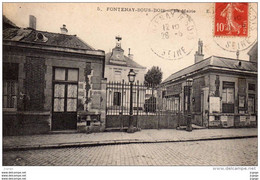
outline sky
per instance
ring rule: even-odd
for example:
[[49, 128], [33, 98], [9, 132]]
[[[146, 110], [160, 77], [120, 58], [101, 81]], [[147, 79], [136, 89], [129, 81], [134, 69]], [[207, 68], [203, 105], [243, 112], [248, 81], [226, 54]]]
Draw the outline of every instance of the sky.
[[[76, 35], [81, 39], [96, 49], [104, 50], [106, 53], [112, 50], [115, 46], [116, 41], [115, 38], [118, 35], [122, 37], [122, 47], [125, 51], [124, 54], [128, 55], [128, 48], [131, 48], [131, 52], [134, 56], [135, 61], [148, 69], [154, 66], [159, 66], [163, 72], [163, 79], [167, 78], [171, 74], [180, 70], [194, 63], [194, 55], [197, 50], [197, 43], [199, 39], [203, 41], [203, 48], [204, 58], [214, 55], [223, 57], [236, 58], [236, 53], [225, 50], [216, 43], [220, 41], [224, 43], [230, 39], [224, 37], [216, 41], [213, 36], [214, 18], [214, 3], [3, 3], [3, 14], [18, 26], [25, 28], [29, 26], [29, 15], [34, 15], [37, 19], [37, 30], [60, 33], [60, 28], [65, 23], [69, 34]], [[187, 13], [192, 20], [195, 27], [195, 33], [193, 41], [187, 41], [187, 38], [183, 38], [175, 39], [171, 37], [168, 41], [164, 41], [158, 32], [153, 34], [152, 26], [156, 18], [160, 14], [159, 9], [184, 9], [190, 11]], [[150, 48], [155, 47], [158, 49], [168, 49], [173, 50], [181, 45], [188, 47], [190, 52], [186, 55], [176, 60], [168, 60], [159, 56]], [[251, 47], [239, 52], [239, 59], [249, 60], [247, 53]], [[250, 4], [255, 12], [257, 11], [256, 4]], [[257, 34], [254, 30], [251, 35], [256, 39]], [[173, 23], [180, 23], [175, 18]]]

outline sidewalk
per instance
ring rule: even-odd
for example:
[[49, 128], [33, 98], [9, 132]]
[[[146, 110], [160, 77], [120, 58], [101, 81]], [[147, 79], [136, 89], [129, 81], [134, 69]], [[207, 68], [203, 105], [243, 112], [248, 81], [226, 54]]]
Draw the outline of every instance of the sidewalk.
[[94, 146], [101, 145], [121, 144], [138, 143], [149, 143], [172, 142], [197, 141], [206, 140], [232, 139], [239, 138], [246, 138], [257, 137], [257, 128], [240, 128], [238, 129], [207, 129], [193, 130], [192, 132], [188, 132], [183, 130], [169, 129], [153, 130], [155, 129], [144, 130], [137, 132], [133, 133], [119, 132], [107, 132], [87, 134], [83, 133], [65, 134], [48, 134], [38, 135], [16, 136], [11, 136], [3, 137], [3, 151], [36, 149], [53, 148], [76, 147]]

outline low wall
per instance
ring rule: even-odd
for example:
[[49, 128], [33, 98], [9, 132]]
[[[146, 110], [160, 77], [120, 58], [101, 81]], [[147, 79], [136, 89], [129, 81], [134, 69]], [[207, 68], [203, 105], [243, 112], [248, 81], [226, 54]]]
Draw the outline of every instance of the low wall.
[[[165, 115], [143, 115], [141, 116], [133, 116], [133, 122], [134, 126], [143, 129], [169, 129], [169, 128], [173, 129], [177, 127], [178, 122], [178, 118], [177, 116]], [[107, 115], [106, 120], [106, 128], [113, 128], [128, 127], [129, 121], [129, 116], [111, 115]]]
[[16, 135], [20, 135], [39, 134], [48, 133], [50, 130], [50, 126], [51, 118], [50, 113], [15, 113], [17, 114], [4, 113], [3, 116], [3, 135], [5, 136]]

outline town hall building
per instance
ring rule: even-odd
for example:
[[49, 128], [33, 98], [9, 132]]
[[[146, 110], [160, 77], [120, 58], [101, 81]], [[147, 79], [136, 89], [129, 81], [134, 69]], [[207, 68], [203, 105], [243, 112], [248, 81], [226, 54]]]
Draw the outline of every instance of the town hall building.
[[[107, 108], [116, 110], [121, 107], [127, 108], [129, 101], [129, 89], [128, 74], [131, 68], [135, 73], [135, 84], [144, 84], [144, 78], [146, 71], [146, 67], [143, 67], [133, 60], [133, 53], [132, 55], [129, 48], [128, 56], [124, 55], [124, 50], [121, 45], [122, 37], [116, 36], [116, 45], [111, 52], [106, 53], [105, 58], [105, 76], [107, 79], [108, 84], [107, 85]], [[140, 94], [138, 101], [137, 99], [137, 89], [134, 88], [133, 95], [133, 106], [136, 107], [138, 102], [138, 106], [143, 106], [145, 97], [146, 89], [139, 89], [139, 93], [143, 95], [142, 98]], [[122, 84], [126, 84], [124, 90], [122, 90]], [[127, 111], [124, 112], [128, 113]]]

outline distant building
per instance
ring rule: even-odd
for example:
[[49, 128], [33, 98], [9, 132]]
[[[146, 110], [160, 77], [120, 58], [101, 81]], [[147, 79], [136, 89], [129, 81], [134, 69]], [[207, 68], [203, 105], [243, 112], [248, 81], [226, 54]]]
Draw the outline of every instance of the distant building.
[[68, 30], [64, 24], [61, 28], [61, 33], [54, 33], [36, 30], [36, 18], [30, 15], [30, 28], [20, 28], [15, 25], [6, 18], [4, 18], [3, 43], [3, 130], [5, 135], [34, 134], [60, 130], [78, 130], [82, 123], [77, 120], [77, 115], [82, 111], [100, 115], [100, 127], [105, 125], [105, 86], [102, 85], [106, 83], [104, 79], [105, 54], [104, 51], [96, 50], [81, 40], [75, 35], [68, 35]]
[[[135, 83], [142, 84], [144, 83], [144, 76], [146, 72], [146, 67], [143, 67], [133, 60], [133, 54], [131, 54], [129, 47], [129, 51], [128, 56], [124, 55], [124, 51], [121, 46], [121, 42], [122, 38], [120, 37], [116, 37], [116, 46], [111, 50], [113, 51], [106, 54], [105, 63], [105, 76], [110, 83], [107, 87], [109, 91], [108, 90], [107, 97], [107, 108], [109, 109], [113, 108], [117, 109], [121, 106], [127, 106], [129, 102], [129, 87], [124, 89], [124, 92], [122, 92], [122, 83], [128, 83], [128, 74], [131, 68], [136, 74]], [[146, 90], [142, 88], [138, 90], [140, 95], [139, 97], [140, 101], [138, 106], [143, 106], [145, 95]], [[134, 89], [133, 94], [133, 98], [134, 106], [137, 107], [137, 89]], [[126, 98], [122, 105], [121, 103], [123, 98]]]
[[195, 55], [195, 63], [192, 65], [172, 74], [162, 82], [161, 86], [164, 105], [163, 109], [166, 110], [173, 107], [179, 113], [183, 114], [187, 108], [187, 95], [184, 90], [185, 82], [187, 78], [192, 78], [193, 82], [191, 96], [191, 111], [193, 115], [193, 123], [201, 126], [210, 127], [235, 127], [256, 126], [257, 122], [257, 91], [257, 44], [252, 47], [248, 54], [250, 55], [250, 61], [214, 56], [204, 59], [203, 50], [203, 44], [200, 40], [198, 50]]
[[107, 53], [106, 56], [105, 63], [106, 61], [105, 72], [105, 78], [106, 76], [108, 82], [122, 82], [123, 79], [126, 82], [128, 82], [128, 76], [127, 76], [131, 68], [132, 69], [133, 69], [136, 74], [135, 82], [143, 83], [144, 81], [144, 76], [146, 72], [146, 67], [143, 67], [133, 60], [133, 54], [131, 54], [130, 49], [129, 47], [129, 51], [128, 56], [124, 56], [124, 51], [121, 46], [121, 37], [116, 37], [116, 45], [112, 50], [112, 52]]

